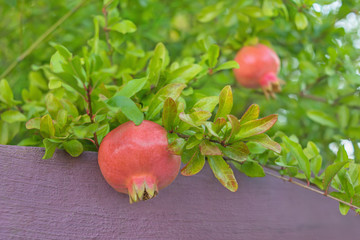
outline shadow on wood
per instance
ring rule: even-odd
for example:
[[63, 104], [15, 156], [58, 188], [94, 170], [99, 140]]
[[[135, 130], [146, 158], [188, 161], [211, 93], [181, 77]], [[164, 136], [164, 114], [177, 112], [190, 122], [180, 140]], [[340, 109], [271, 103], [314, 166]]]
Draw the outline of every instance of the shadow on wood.
[[0, 145], [0, 239], [257, 239], [359, 239], [360, 229], [360, 218], [351, 213], [345, 217], [340, 215], [337, 202], [272, 177], [251, 179], [239, 173], [235, 173], [239, 183], [239, 190], [233, 194], [220, 185], [207, 166], [199, 175], [191, 177], [179, 176], [172, 185], [162, 190], [158, 196], [152, 200], [130, 205], [127, 195], [115, 192], [103, 179], [97, 164], [97, 153], [85, 152], [77, 160], [62, 151], [57, 151], [52, 160], [41, 160], [45, 149], [30, 147], [6, 146]]

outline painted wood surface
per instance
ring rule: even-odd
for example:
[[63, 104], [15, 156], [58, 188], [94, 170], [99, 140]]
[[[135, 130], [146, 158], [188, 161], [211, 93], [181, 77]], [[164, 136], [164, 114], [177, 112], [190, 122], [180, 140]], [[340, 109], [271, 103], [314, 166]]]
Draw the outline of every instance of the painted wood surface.
[[233, 194], [221, 186], [207, 167], [198, 175], [191, 177], [179, 176], [171, 186], [162, 190], [157, 198], [141, 203], [129, 205], [127, 196], [116, 192], [103, 180], [97, 164], [97, 153], [85, 152], [77, 160], [62, 151], [57, 151], [52, 160], [41, 160], [45, 149], [32, 147], [0, 146], [0, 239], [208, 239], [322, 239], [326, 240], [335, 239], [360, 240], [360, 217], [354, 215], [340, 216], [336, 202], [270, 176], [263, 178], [251, 179], [239, 173], [235, 174], [239, 183], [239, 191]]

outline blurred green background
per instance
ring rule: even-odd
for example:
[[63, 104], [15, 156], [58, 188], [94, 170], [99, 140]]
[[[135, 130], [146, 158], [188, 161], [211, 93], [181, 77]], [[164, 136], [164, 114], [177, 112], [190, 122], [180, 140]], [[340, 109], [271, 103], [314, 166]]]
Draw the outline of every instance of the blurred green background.
[[[238, 1], [230, 0], [169, 1], [153, 0], [121, 0], [108, 14], [109, 21], [120, 19], [128, 19], [136, 25], [137, 31], [131, 34], [110, 33], [110, 40], [114, 51], [113, 61], [118, 67], [117, 75], [120, 82], [129, 77], [125, 70], [129, 62], [126, 53], [143, 58], [159, 42], [163, 42], [168, 50], [171, 61], [186, 62], [201, 62], [210, 44], [220, 45], [220, 62], [231, 60], [242, 46], [260, 42], [271, 46], [278, 54], [281, 60], [280, 78], [286, 82], [276, 100], [267, 100], [261, 91], [245, 89], [236, 84], [232, 71], [224, 71], [217, 74], [205, 76], [195, 82], [187, 99], [189, 106], [201, 97], [217, 95], [226, 84], [233, 85], [234, 97], [233, 115], [240, 116], [251, 103], [260, 104], [262, 116], [274, 113], [279, 114], [279, 120], [272, 132], [282, 131], [287, 135], [296, 137], [304, 147], [308, 141], [313, 141], [317, 144], [326, 160], [331, 162], [339, 145], [343, 143], [351, 157], [360, 159], [359, 143], [360, 135], [360, 21], [359, 13], [360, 1], [354, 0], [343, 1], [285, 0]], [[73, 53], [81, 53], [83, 46], [88, 44], [94, 35], [94, 19], [99, 20], [102, 29], [104, 26], [103, 5], [110, 1], [85, 1], [73, 0], [55, 1], [33, 0], [5, 0], [0, 2], [0, 74], [4, 73], [9, 66], [58, 20], [82, 2], [84, 3], [63, 23], [48, 36], [24, 59], [18, 62], [15, 68], [5, 76], [10, 85], [16, 100], [24, 102], [23, 90], [31, 86], [31, 72], [48, 63], [55, 50], [49, 43], [54, 42], [64, 45]], [[12, 138], [8, 138], [1, 144], [18, 144], [22, 138], [21, 132], [25, 130], [24, 123], [20, 123], [23, 130]], [[105, 31], [100, 30], [100, 37], [105, 50]], [[7, 107], [0, 107], [0, 111], [4, 111]], [[3, 125], [1, 132], [7, 131]]]

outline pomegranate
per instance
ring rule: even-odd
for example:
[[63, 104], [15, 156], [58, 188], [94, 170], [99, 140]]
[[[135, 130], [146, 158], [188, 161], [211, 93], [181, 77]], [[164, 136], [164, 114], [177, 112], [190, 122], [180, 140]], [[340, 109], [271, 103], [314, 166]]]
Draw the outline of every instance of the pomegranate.
[[119, 126], [107, 134], [101, 143], [98, 154], [98, 162], [102, 173], [105, 179], [116, 191], [128, 194], [130, 199], [130, 203], [150, 199], [156, 196], [161, 189], [171, 184], [178, 174], [180, 167], [181, 157], [171, 153], [168, 149], [167, 131], [159, 125], [150, 121], [144, 120], [138, 127], [132, 122], [127, 122]]
[[277, 78], [277, 74], [280, 68], [280, 59], [274, 51], [268, 47], [262, 44], [258, 44], [254, 46], [246, 46], [241, 49], [237, 54], [234, 60], [239, 64], [239, 68], [233, 70], [237, 81], [243, 86], [247, 88], [262, 88], [264, 92], [266, 97], [270, 96], [275, 97], [274, 92], [279, 92], [281, 89], [280, 84], [281, 80]]

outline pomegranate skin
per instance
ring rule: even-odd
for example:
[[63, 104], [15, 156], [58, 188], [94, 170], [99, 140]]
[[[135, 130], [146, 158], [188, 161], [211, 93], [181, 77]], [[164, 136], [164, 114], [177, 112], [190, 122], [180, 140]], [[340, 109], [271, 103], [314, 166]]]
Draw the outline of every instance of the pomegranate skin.
[[268, 47], [262, 44], [258, 44], [253, 46], [246, 46], [241, 49], [235, 56], [235, 60], [239, 65], [239, 69], [233, 69], [236, 80], [244, 87], [249, 88], [261, 88], [264, 90], [265, 94], [280, 91], [279, 79], [276, 77], [280, 69], [280, 59], [274, 51]]
[[119, 126], [107, 134], [101, 143], [98, 155], [98, 161], [100, 169], [106, 181], [118, 192], [129, 194], [130, 202], [136, 202], [140, 200], [147, 200], [157, 195], [158, 191], [172, 183], [177, 176], [179, 172], [181, 160], [180, 156], [172, 154], [168, 149], [167, 131], [159, 125], [150, 121], [144, 120], [138, 127], [132, 122], [127, 122]]

